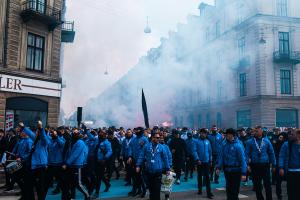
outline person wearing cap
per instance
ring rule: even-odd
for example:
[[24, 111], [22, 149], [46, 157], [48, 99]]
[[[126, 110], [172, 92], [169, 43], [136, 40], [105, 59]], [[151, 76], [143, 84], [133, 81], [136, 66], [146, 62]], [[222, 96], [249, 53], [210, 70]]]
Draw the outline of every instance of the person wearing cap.
[[209, 179], [210, 172], [209, 172], [212, 160], [212, 152], [210, 143], [208, 139], [207, 138], [207, 132], [205, 129], [201, 129], [200, 132], [200, 137], [196, 142], [194, 146], [193, 155], [195, 160], [197, 164], [198, 180], [198, 194], [202, 196], [202, 182], [203, 178], [205, 180], [206, 188], [207, 198], [211, 199], [213, 198], [213, 194], [211, 192], [210, 177]]
[[245, 181], [246, 179], [247, 166], [244, 152], [244, 148], [241, 144], [236, 137], [236, 131], [231, 128], [226, 130], [225, 135], [226, 133], [226, 139], [222, 145], [218, 157], [216, 168], [216, 174], [220, 175], [220, 170], [223, 169], [225, 175], [226, 185], [226, 192], [227, 200], [239, 200], [238, 196], [240, 188], [240, 180]]
[[[30, 162], [29, 161], [29, 157], [33, 142], [18, 126], [16, 129], [19, 134], [19, 139], [12, 152], [14, 156], [11, 158], [15, 158], [17, 162], [26, 163]], [[28, 191], [26, 191], [26, 185], [28, 185], [28, 179], [26, 175], [30, 174], [30, 170], [31, 170], [29, 165], [23, 165], [23, 166], [19, 172], [13, 174], [13, 180], [16, 181], [19, 186], [21, 190], [21, 199], [26, 200], [32, 198], [32, 193], [28, 193]]]
[[190, 129], [187, 133], [187, 139], [185, 140], [187, 151], [186, 160], [185, 175], [184, 180], [187, 181], [189, 173], [190, 173], [190, 177], [192, 180], [193, 176], [193, 172], [195, 167], [195, 162], [193, 156], [194, 151], [195, 147], [195, 144], [197, 140], [193, 138], [192, 130], [191, 132]]
[[223, 139], [221, 134], [216, 131], [218, 130], [217, 128], [214, 124], [211, 129], [211, 134], [208, 135], [208, 139], [210, 142], [212, 149], [212, 163], [210, 171], [210, 180], [217, 184], [219, 183], [218, 178], [219, 180], [219, 176], [215, 173], [215, 167], [217, 160], [218, 154], [222, 145], [222, 143]]
[[254, 137], [247, 142], [246, 147], [246, 160], [248, 163], [248, 170], [252, 173], [253, 179], [254, 188], [256, 193], [257, 200], [263, 200], [264, 198], [262, 192], [262, 180], [264, 185], [267, 200], [272, 200], [272, 192], [270, 172], [270, 163], [274, 171], [276, 168], [276, 160], [274, 151], [271, 143], [267, 137], [263, 137], [263, 131], [260, 125], [255, 128], [255, 133]]
[[103, 181], [105, 185], [105, 189], [104, 192], [108, 192], [111, 185], [108, 177], [105, 177], [105, 170], [107, 166], [109, 163], [108, 162], [113, 153], [112, 151], [111, 144], [107, 139], [107, 135], [106, 131], [102, 130], [99, 130], [98, 135], [98, 139], [96, 142], [97, 144], [95, 148], [96, 164], [96, 183], [95, 187], [96, 191], [95, 192], [94, 197], [98, 198], [101, 185], [101, 181]]
[[[145, 128], [140, 127], [136, 128], [136, 137], [133, 138], [132, 141], [129, 146], [130, 146], [128, 153], [129, 159], [128, 157], [127, 163], [130, 164], [133, 169], [137, 168], [136, 164], [139, 157], [143, 149], [149, 142], [148, 138], [144, 135], [144, 129]], [[145, 196], [146, 192], [146, 187], [143, 179], [142, 178], [141, 171], [137, 172], [138, 171], [134, 171], [132, 178], [133, 178], [133, 183], [132, 190], [127, 194], [130, 196], [134, 196], [138, 195]]]
[[287, 188], [288, 199], [291, 200], [298, 200], [300, 196], [299, 184], [300, 176], [300, 130], [298, 129], [297, 129], [293, 131], [291, 136], [289, 137], [289, 141], [285, 142], [282, 147], [280, 151], [279, 160], [279, 167], [280, 171], [279, 172], [282, 177], [286, 175], [287, 185], [286, 184]]
[[76, 127], [72, 132], [72, 137], [71, 141], [72, 141], [67, 153], [66, 158], [62, 167], [65, 178], [62, 189], [62, 200], [67, 199], [67, 200], [71, 199], [75, 199], [75, 191], [76, 187], [78, 188], [80, 192], [84, 195], [85, 199], [86, 200], [90, 199], [90, 195], [86, 189], [82, 184], [82, 168], [83, 168], [87, 158], [88, 150], [88, 149], [83, 140], [80, 132]]
[[118, 157], [120, 155], [121, 147], [121, 146], [118, 139], [115, 136], [113, 131], [112, 130], [108, 130], [107, 133], [108, 133], [108, 137], [107, 137], [109, 142], [111, 143], [112, 153], [111, 157], [109, 159], [107, 164], [108, 178], [111, 179], [112, 175], [112, 174], [115, 170], [116, 174], [116, 179], [119, 179], [120, 175], [119, 170], [115, 163], [115, 161]]
[[163, 171], [166, 170], [167, 175], [168, 174], [170, 169], [168, 157], [167, 152], [166, 153], [164, 146], [159, 143], [160, 137], [159, 133], [157, 132], [153, 132], [151, 136], [151, 142], [146, 144], [139, 155], [139, 157], [136, 164], [136, 172], [140, 174], [141, 167], [144, 163], [145, 165], [145, 173], [149, 184], [148, 184], [150, 195], [149, 194], [150, 200], [159, 200], [160, 198], [161, 180]]

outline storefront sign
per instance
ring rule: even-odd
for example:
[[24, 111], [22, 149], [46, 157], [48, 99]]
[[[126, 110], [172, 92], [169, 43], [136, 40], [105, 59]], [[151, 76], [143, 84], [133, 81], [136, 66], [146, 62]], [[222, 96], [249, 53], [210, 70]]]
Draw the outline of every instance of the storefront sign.
[[34, 79], [25, 78], [13, 76], [8, 75], [0, 74], [0, 91], [4, 91], [11, 92], [29, 94], [40, 95], [45, 96], [60, 97], [61, 95], [61, 83], [47, 82], [49, 81], [42, 81]]
[[14, 128], [14, 112], [10, 110], [7, 110], [6, 113], [6, 130], [10, 130], [8, 129]]

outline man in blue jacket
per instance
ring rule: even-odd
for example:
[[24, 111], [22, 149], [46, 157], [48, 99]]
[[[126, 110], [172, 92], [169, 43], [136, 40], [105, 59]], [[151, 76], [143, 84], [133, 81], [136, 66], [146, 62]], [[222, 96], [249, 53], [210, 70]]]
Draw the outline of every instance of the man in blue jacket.
[[[128, 155], [129, 157], [127, 161], [133, 168], [134, 169], [136, 168], [136, 164], [141, 152], [142, 152], [143, 148], [149, 143], [148, 138], [147, 139], [144, 135], [144, 130], [142, 127], [138, 127], [136, 130], [136, 138], [135, 136], [130, 144], [129, 152]], [[146, 188], [140, 172], [135, 171], [133, 174], [133, 185], [132, 190], [127, 194], [130, 196], [135, 196], [139, 194], [142, 196], [145, 196], [146, 192]]]
[[[50, 142], [48, 146], [48, 154], [49, 152], [48, 159], [47, 179], [46, 186], [46, 193], [48, 190], [50, 185], [53, 180], [54, 176], [56, 178], [58, 186], [62, 187], [62, 174], [63, 156], [63, 152], [65, 141], [65, 140], [62, 136], [58, 136], [56, 130], [50, 130]], [[57, 187], [53, 192], [53, 194], [57, 194], [61, 188]]]
[[263, 131], [260, 125], [255, 128], [255, 133], [254, 138], [247, 141], [246, 147], [246, 159], [248, 163], [248, 169], [252, 172], [254, 187], [256, 192], [256, 196], [258, 200], [263, 200], [264, 198], [262, 192], [262, 180], [264, 185], [267, 200], [272, 200], [272, 190], [271, 186], [270, 167], [270, 163], [275, 171], [276, 169], [276, 163], [275, 154], [271, 143], [267, 137], [263, 137]]
[[210, 171], [210, 180], [213, 181], [214, 179], [214, 183], [218, 184], [219, 183], [218, 178], [219, 180], [219, 176], [216, 174], [214, 175], [215, 170], [215, 166], [217, 161], [218, 154], [222, 145], [222, 143], [223, 139], [221, 134], [216, 131], [218, 130], [217, 128], [214, 124], [211, 129], [211, 134], [208, 135], [208, 139], [210, 142], [212, 149], [212, 163]]
[[206, 129], [201, 129], [200, 132], [200, 139], [198, 139], [194, 147], [193, 154], [194, 158], [197, 163], [198, 179], [198, 194], [201, 195], [202, 193], [202, 184], [203, 176], [205, 180], [207, 197], [212, 200], [213, 194], [211, 193], [211, 189], [209, 175], [209, 170], [211, 165], [212, 159], [212, 152], [210, 143], [208, 139], [207, 138], [207, 133]]
[[291, 136], [289, 137], [289, 141], [284, 143], [281, 149], [279, 157], [279, 166], [280, 172], [279, 172], [282, 177], [286, 174], [287, 180], [287, 187], [288, 199], [291, 200], [298, 200], [300, 196], [299, 184], [300, 176], [300, 130], [298, 129], [293, 131]]
[[66, 158], [65, 163], [62, 167], [64, 171], [66, 174], [67, 183], [63, 185], [63, 190], [62, 199], [65, 200], [75, 199], [75, 191], [76, 187], [78, 188], [80, 192], [84, 194], [86, 200], [90, 199], [90, 197], [87, 190], [86, 189], [82, 184], [81, 180], [82, 176], [82, 169], [86, 161], [87, 157], [88, 151], [87, 147], [81, 137], [79, 130], [75, 128], [72, 133], [72, 140], [70, 148], [68, 151]]
[[126, 131], [125, 138], [122, 142], [121, 153], [121, 160], [125, 161], [125, 168], [126, 174], [125, 179], [126, 183], [125, 186], [131, 185], [132, 183], [131, 178], [132, 180], [132, 174], [134, 173], [132, 169], [132, 168], [126, 161], [128, 160], [129, 156], [129, 151], [130, 145], [133, 139], [133, 134], [131, 129], [129, 129]]
[[109, 178], [105, 177], [105, 169], [107, 166], [109, 158], [112, 156], [112, 151], [111, 144], [107, 139], [107, 133], [103, 130], [100, 129], [98, 133], [98, 137], [97, 144], [95, 148], [96, 164], [96, 193], [95, 191], [94, 197], [98, 197], [101, 185], [101, 181], [103, 181], [104, 182], [106, 187], [105, 188], [104, 192], [108, 192], [109, 189], [111, 185], [109, 181]]
[[185, 151], [187, 152], [186, 159], [185, 176], [184, 178], [186, 182], [188, 179], [188, 175], [190, 172], [190, 176], [191, 180], [193, 177], [193, 173], [195, 166], [195, 162], [193, 156], [193, 152], [195, 148], [195, 145], [197, 140], [193, 138], [192, 130], [191, 132], [190, 129], [187, 133], [187, 139], [185, 141], [187, 150]]
[[25, 127], [23, 123], [21, 121], [19, 124], [20, 129], [32, 140], [34, 144], [31, 150], [31, 152], [29, 156], [28, 164], [30, 165], [31, 173], [31, 174], [26, 175], [28, 176], [27, 178], [28, 182], [26, 184], [26, 190], [33, 198], [31, 199], [34, 199], [34, 195], [33, 188], [35, 187], [37, 192], [38, 200], [42, 200], [46, 198], [46, 168], [48, 164], [48, 150], [47, 148], [50, 142], [50, 140], [45, 131], [42, 125], [42, 121], [38, 121], [36, 133], [32, 132], [29, 128]]
[[221, 168], [223, 170], [225, 175], [226, 183], [226, 190], [227, 200], [239, 200], [238, 196], [240, 188], [240, 180], [245, 181], [246, 179], [247, 166], [244, 152], [244, 148], [241, 144], [236, 137], [236, 131], [231, 128], [226, 130], [226, 141], [222, 145], [221, 149], [219, 152], [216, 168], [216, 172], [219, 176]]
[[164, 148], [160, 143], [159, 145], [160, 136], [158, 132], [156, 132], [152, 134], [152, 142], [147, 144], [146, 145], [142, 150], [139, 156], [139, 158], [136, 165], [136, 172], [140, 174], [141, 167], [145, 162], [145, 171], [149, 185], [150, 199], [151, 200], [159, 200], [160, 198], [161, 181], [162, 175], [163, 170], [165, 169], [167, 174], [168, 174], [170, 169], [167, 152], [166, 152]]
[[[19, 133], [20, 138], [14, 148], [12, 152], [15, 156], [17, 162], [26, 163], [28, 162], [29, 157], [33, 142], [25, 133], [18, 128], [16, 129]], [[26, 179], [26, 175], [30, 174], [31, 168], [30, 170], [27, 166], [23, 166], [23, 168], [19, 171], [13, 174], [13, 180], [15, 180], [19, 186], [21, 190], [21, 199], [26, 200], [32, 198], [32, 193], [28, 195], [28, 191], [26, 191], [27, 185]]]

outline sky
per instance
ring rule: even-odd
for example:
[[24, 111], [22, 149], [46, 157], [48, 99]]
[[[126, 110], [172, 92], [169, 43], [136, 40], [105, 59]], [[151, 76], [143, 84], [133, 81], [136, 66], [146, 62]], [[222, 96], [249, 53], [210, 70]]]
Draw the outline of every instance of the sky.
[[[159, 46], [161, 37], [167, 37], [169, 31], [176, 31], [177, 23], [186, 23], [186, 17], [190, 14], [199, 15], [198, 5], [202, 2], [212, 4], [215, 0], [112, 0], [67, 0], [67, 7], [66, 20], [75, 21], [75, 29], [76, 33], [74, 42], [70, 44], [64, 44], [64, 48], [62, 60], [62, 74], [63, 80], [66, 84], [66, 88], [63, 89], [61, 106], [67, 116], [71, 114], [79, 106], [84, 106], [89, 99], [95, 97], [108, 88], [120, 78], [131, 68], [136, 64], [141, 56], [146, 55], [147, 51], [151, 48]], [[152, 30], [152, 34], [145, 34], [143, 31], [146, 25], [147, 15], [149, 18], [149, 25]], [[108, 75], [103, 74], [107, 69]]]

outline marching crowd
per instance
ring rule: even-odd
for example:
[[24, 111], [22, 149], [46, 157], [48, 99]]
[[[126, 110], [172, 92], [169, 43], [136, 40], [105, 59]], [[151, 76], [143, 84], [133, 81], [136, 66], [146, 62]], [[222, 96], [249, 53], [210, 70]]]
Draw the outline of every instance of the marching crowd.
[[[228, 200], [238, 200], [241, 181], [246, 186], [251, 179], [257, 200], [273, 200], [271, 184], [276, 185], [277, 199], [282, 199], [281, 182], [287, 180], [287, 192], [289, 200], [299, 200], [300, 192], [296, 187], [300, 179], [300, 130], [291, 128], [283, 131], [276, 129], [271, 131], [259, 126], [252, 128], [235, 130], [231, 128], [223, 131], [214, 126], [209, 130], [205, 128], [197, 130], [191, 130], [187, 128], [169, 130], [165, 128], [154, 127], [150, 130], [140, 127], [125, 130], [121, 126], [118, 130], [114, 127], [94, 129], [89, 129], [82, 123], [80, 128], [59, 127], [54, 129], [50, 127], [43, 128], [42, 122], [38, 121], [36, 130], [25, 127], [21, 121], [16, 129], [10, 129], [6, 133], [0, 129], [0, 158], [5, 169], [6, 181], [5, 187], [7, 191], [11, 190], [16, 183], [21, 188], [21, 200], [46, 199], [49, 188], [56, 182], [53, 194], [61, 193], [61, 200], [75, 199], [76, 189], [83, 193], [85, 199], [99, 198], [99, 193], [102, 181], [105, 186], [104, 192], [108, 192], [111, 186], [110, 181], [114, 172], [119, 180], [121, 168], [125, 170], [125, 186], [133, 186], [128, 196], [139, 196], [144, 198], [148, 189], [150, 200], [160, 200], [161, 183], [163, 174], [169, 175], [172, 169], [175, 173], [176, 184], [181, 184], [181, 175], [184, 174], [183, 181], [187, 181], [193, 177], [194, 171], [197, 171], [198, 189], [198, 194], [202, 196], [202, 187], [206, 186], [206, 197], [212, 199], [211, 181], [218, 185], [221, 171], [224, 172], [226, 183], [226, 194]], [[265, 193], [265, 199], [262, 191], [264, 187]], [[167, 193], [165, 199], [169, 198]]]

